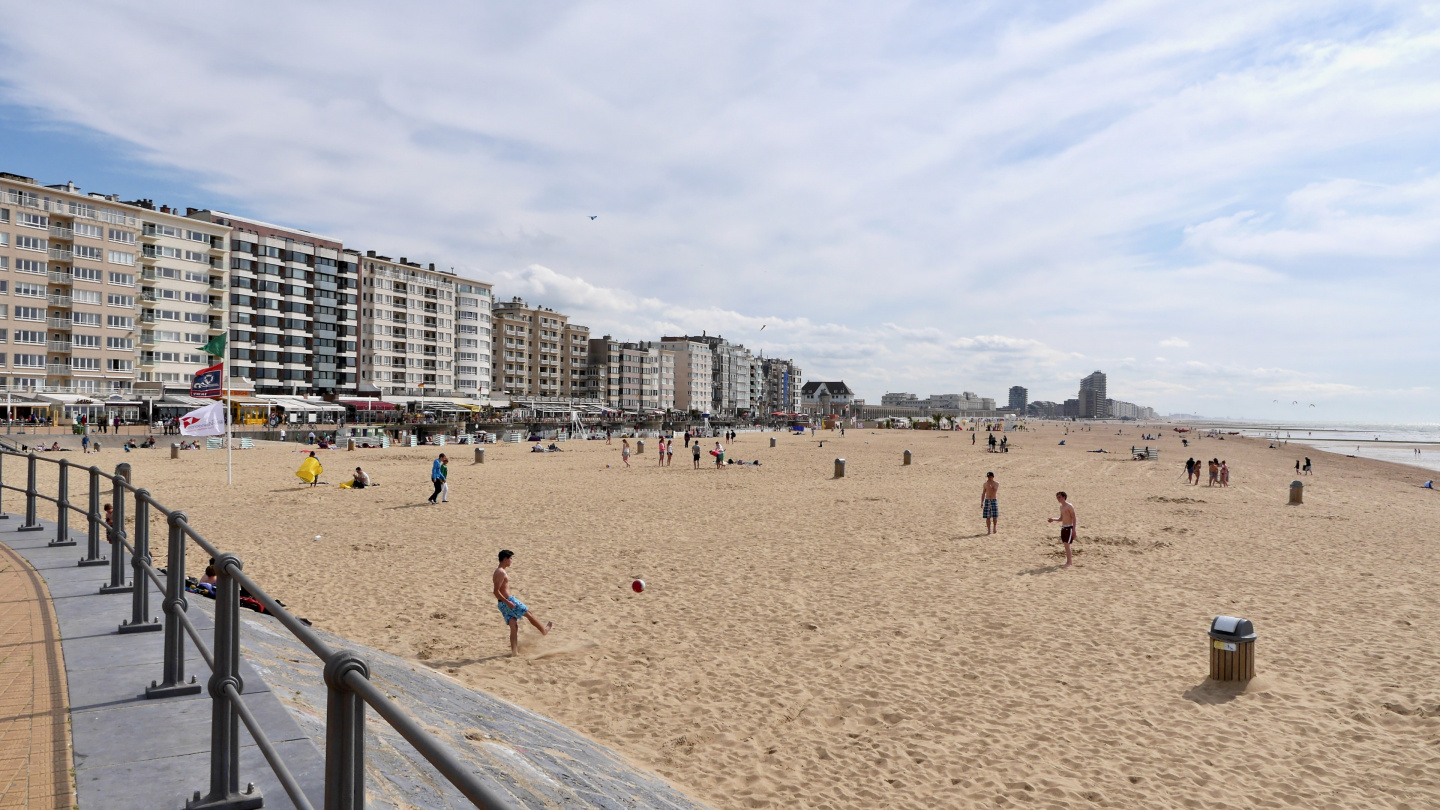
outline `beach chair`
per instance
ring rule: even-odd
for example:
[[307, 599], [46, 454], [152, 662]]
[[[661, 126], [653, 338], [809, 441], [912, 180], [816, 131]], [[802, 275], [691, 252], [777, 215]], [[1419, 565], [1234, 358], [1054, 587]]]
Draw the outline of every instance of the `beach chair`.
[[445, 446], [447, 437], [443, 434], [438, 434], [433, 437], [433, 443], [437, 446]]
[[409, 447], [418, 447], [418, 437], [412, 434], [409, 438]]
[[1144, 447], [1146, 448], [1137, 448], [1132, 446], [1131, 452], [1133, 460], [1158, 460], [1159, 456], [1159, 452], [1158, 448]]
[[382, 434], [380, 444], [381, 448], [389, 448], [391, 445], [391, 441], [388, 434]]
[[254, 444], [252, 439], [248, 437], [241, 437], [239, 445], [240, 449], [254, 449]]
[[219, 437], [206, 438], [206, 449], [209, 450], [223, 449], [224, 445], [224, 439]]

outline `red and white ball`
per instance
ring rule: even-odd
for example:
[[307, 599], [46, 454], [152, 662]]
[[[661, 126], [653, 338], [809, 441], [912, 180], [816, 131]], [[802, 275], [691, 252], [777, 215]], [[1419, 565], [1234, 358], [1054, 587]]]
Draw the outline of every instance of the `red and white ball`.
[[642, 593], [646, 589], [646, 585], [644, 581], [640, 579], [637, 579], [633, 581], [631, 586], [633, 591], [637, 593]]

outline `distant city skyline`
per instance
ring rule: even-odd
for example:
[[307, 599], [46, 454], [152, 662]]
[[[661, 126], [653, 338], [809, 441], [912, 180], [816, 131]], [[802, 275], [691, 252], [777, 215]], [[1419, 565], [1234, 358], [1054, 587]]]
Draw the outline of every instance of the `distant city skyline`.
[[[62, 19], [42, 4], [9, 8], [0, 47], [0, 169], [132, 199], [221, 210], [393, 250], [564, 312], [596, 333], [631, 341], [709, 330], [766, 355], [796, 359], [810, 380], [844, 380], [867, 402], [893, 390], [972, 391], [1005, 402], [1011, 385], [1027, 388], [1029, 401], [1065, 401], [1086, 372], [1106, 369], [1111, 397], [1168, 412], [1238, 413], [1259, 419], [1433, 421], [1440, 410], [1440, 353], [1424, 305], [1440, 294], [1440, 166], [1439, 21], [1420, 8], [1314, 4], [1148, 7], [1102, 2], [1054, 8], [912, 6], [845, 10], [727, 6], [682, 12], [659, 6], [500, 10], [455, 3], [422, 15], [363, 1], [323, 18], [286, 4], [202, 8], [163, 0], [140, 9], [81, 1]], [[378, 46], [412, 54], [405, 61], [370, 58]]]

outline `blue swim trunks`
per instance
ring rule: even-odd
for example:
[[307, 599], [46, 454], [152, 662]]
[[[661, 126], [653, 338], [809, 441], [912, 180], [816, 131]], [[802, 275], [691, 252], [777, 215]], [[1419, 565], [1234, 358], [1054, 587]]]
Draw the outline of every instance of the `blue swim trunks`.
[[998, 519], [998, 499], [983, 499], [982, 514], [982, 518], [987, 519]]
[[507, 603], [503, 601], [497, 601], [497, 607], [502, 614], [507, 625], [511, 619], [519, 620], [524, 617], [529, 609], [518, 599], [511, 597], [516, 607], [512, 607]]

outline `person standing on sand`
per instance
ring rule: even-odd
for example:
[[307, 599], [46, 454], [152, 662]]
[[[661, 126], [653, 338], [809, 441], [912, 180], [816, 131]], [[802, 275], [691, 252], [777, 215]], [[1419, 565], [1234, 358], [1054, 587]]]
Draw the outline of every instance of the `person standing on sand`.
[[1219, 466], [1218, 459], [1212, 459], [1208, 464], [1207, 470], [1208, 472], [1208, 480], [1207, 487], [1212, 487], [1218, 483], [1219, 473]]
[[524, 617], [543, 635], [547, 635], [553, 627], [553, 622], [546, 622], [543, 626], [523, 603], [510, 595], [509, 588], [508, 571], [513, 559], [513, 552], [509, 550], [501, 550], [498, 555], [499, 564], [493, 575], [493, 591], [497, 601], [497, 606], [510, 630], [510, 644], [513, 656], [518, 656], [518, 642], [519, 620]]
[[1186, 473], [1187, 484], [1191, 483], [1194, 473], [1195, 461], [1192, 457], [1187, 460], [1185, 467]]
[[626, 468], [630, 467], [629, 458], [631, 454], [631, 450], [628, 442], [628, 438], [622, 438], [622, 450], [621, 448], [622, 460]]
[[724, 461], [724, 449], [721, 443], [718, 440], [715, 444], [714, 456], [715, 456], [716, 469], [723, 469]]
[[665, 459], [664, 466], [668, 467], [673, 466], [673, 436], [665, 441]]
[[1065, 492], [1061, 491], [1056, 493], [1057, 500], [1060, 504], [1060, 518], [1048, 518], [1046, 523], [1061, 522], [1061, 533], [1060, 538], [1065, 550], [1066, 560], [1065, 567], [1072, 567], [1072, 545], [1078, 535], [1078, 523], [1075, 510], [1068, 502], [1068, 497]]
[[972, 431], [972, 446], [976, 445], [977, 438], [977, 434]]
[[1304, 462], [1303, 471], [1306, 476], [1312, 474], [1312, 466], [1311, 461], [1309, 457], [1305, 457]]
[[657, 452], [657, 458], [658, 466], [663, 467], [665, 462], [666, 442], [662, 436], [658, 441]]
[[994, 472], [987, 472], [986, 480], [982, 490], [982, 516], [985, 521], [987, 529], [987, 535], [998, 533], [998, 482], [994, 479]]
[[448, 473], [448, 459], [443, 452], [432, 463], [431, 477], [434, 491], [427, 501], [431, 504], [436, 504], [438, 498], [446, 487], [446, 477]]
[[1297, 459], [1295, 463], [1295, 474], [1298, 476], [1301, 472], [1301, 462]]
[[1222, 460], [1220, 466], [1220, 485], [1223, 487], [1228, 487], [1229, 483], [1229, 472], [1228, 463], [1224, 460]]
[[684, 442], [684, 447], [688, 449], [692, 438], [691, 430], [687, 428], [683, 434]]
[[698, 441], [696, 441], [691, 445], [694, 468], [698, 470], [699, 468], [701, 454], [701, 450]]

